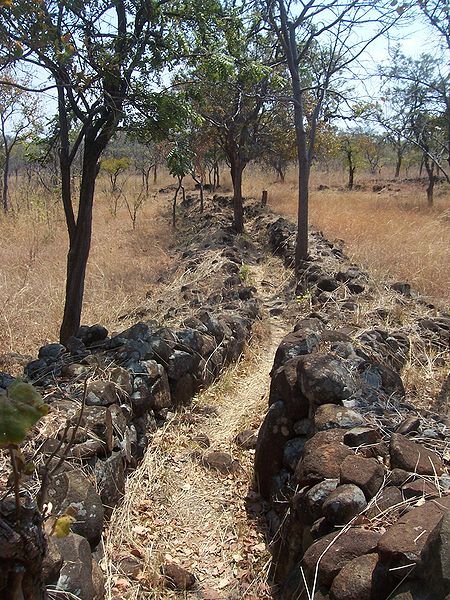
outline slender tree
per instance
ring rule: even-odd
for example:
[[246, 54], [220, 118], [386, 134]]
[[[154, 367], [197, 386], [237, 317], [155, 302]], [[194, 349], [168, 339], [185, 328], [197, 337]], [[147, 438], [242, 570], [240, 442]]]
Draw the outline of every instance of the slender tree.
[[[310, 169], [314, 156], [317, 129], [321, 118], [328, 120], [334, 112], [330, 107], [330, 100], [345, 101], [343, 76], [372, 42], [388, 30], [397, 20], [404, 11], [403, 7], [396, 6], [396, 2], [353, 0], [344, 3], [337, 0], [303, 0], [291, 3], [286, 0], [265, 0], [262, 4], [266, 21], [277, 36], [282, 54], [288, 66], [291, 81], [298, 160], [298, 227], [295, 262], [298, 272], [308, 255], [308, 214]], [[310, 102], [310, 119], [307, 118], [307, 102]]]
[[[69, 238], [65, 308], [59, 336], [62, 342], [76, 334], [80, 323], [86, 268], [89, 254], [92, 230], [92, 215], [95, 184], [99, 168], [99, 159], [124, 117], [127, 103], [151, 96], [152, 115], [158, 114], [158, 103], [163, 94], [149, 94], [152, 78], [176, 56], [185, 52], [193, 36], [191, 27], [206, 14], [212, 15], [217, 7], [213, 0], [200, 10], [195, 2], [179, 3], [175, 1], [119, 0], [97, 0], [61, 2], [53, 0], [15, 0], [4, 4], [0, 10], [0, 55], [4, 64], [20, 62], [45, 72], [53, 82], [46, 89], [55, 89], [57, 97], [58, 127], [56, 142], [58, 146], [61, 177], [61, 192]], [[71, 173], [77, 153], [81, 153], [81, 176], [79, 196], [76, 203], [71, 184]], [[206, 35], [203, 27], [200, 35]]]
[[18, 87], [21, 83], [11, 75], [5, 73], [0, 88], [0, 125], [2, 160], [2, 204], [5, 214], [9, 209], [9, 176], [12, 152], [16, 146], [27, 139], [35, 131], [39, 124], [37, 101], [34, 95]]

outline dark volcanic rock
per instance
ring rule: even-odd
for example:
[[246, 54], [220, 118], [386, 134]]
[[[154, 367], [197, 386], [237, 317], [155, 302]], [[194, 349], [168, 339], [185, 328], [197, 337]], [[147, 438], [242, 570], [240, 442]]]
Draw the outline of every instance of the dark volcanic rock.
[[323, 503], [322, 510], [323, 514], [328, 522], [334, 525], [344, 525], [349, 522], [367, 506], [367, 502], [363, 492], [359, 487], [353, 484], [345, 484], [339, 486], [332, 492], [328, 496]]
[[384, 468], [377, 460], [364, 458], [357, 456], [350, 456], [345, 458], [341, 466], [340, 475], [340, 480], [342, 484], [347, 483], [352, 483], [358, 486], [364, 493], [367, 499], [372, 498], [378, 491], [383, 483], [385, 472]]
[[390, 445], [391, 467], [398, 468], [417, 473], [421, 475], [432, 475], [437, 474], [439, 477], [443, 472], [443, 465], [439, 456], [425, 447], [410, 440], [400, 434], [392, 434]]
[[349, 366], [341, 359], [335, 355], [331, 354], [315, 354], [317, 355], [307, 357], [298, 364], [298, 375], [300, 379], [302, 392], [310, 401], [317, 405], [330, 403], [337, 404], [351, 396], [354, 388], [354, 384]]
[[382, 599], [387, 598], [393, 587], [389, 573], [379, 562], [379, 557], [375, 552], [357, 557], [346, 564], [337, 575], [333, 581], [331, 588], [331, 598], [334, 600], [373, 600], [376, 598]]
[[344, 566], [352, 560], [358, 557], [375, 551], [381, 534], [377, 532], [359, 527], [354, 527], [339, 535], [339, 532], [332, 533], [327, 535], [310, 546], [304, 555], [303, 560], [304, 565], [310, 578], [313, 574], [320, 557], [318, 573], [318, 582], [325, 585], [330, 586], [334, 578]]
[[316, 482], [325, 479], [332, 479], [339, 478], [340, 474], [340, 467], [343, 460], [348, 456], [353, 455], [353, 451], [342, 443], [343, 435], [343, 430], [336, 429], [316, 433], [311, 439], [307, 441], [304, 448], [303, 455], [296, 468], [295, 477], [297, 481]]

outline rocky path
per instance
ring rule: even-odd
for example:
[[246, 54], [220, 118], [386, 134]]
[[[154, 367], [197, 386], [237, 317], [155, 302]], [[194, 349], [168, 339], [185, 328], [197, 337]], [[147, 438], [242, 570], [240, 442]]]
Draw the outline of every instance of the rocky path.
[[[106, 544], [106, 558], [110, 569], [120, 561], [122, 575], [109, 576], [109, 598], [180, 598], [186, 594], [169, 590], [161, 572], [161, 566], [166, 564], [167, 572], [175, 581], [178, 588], [189, 587], [193, 581], [188, 574], [195, 574], [196, 581], [190, 597], [213, 600], [246, 598], [252, 600], [272, 597], [266, 580], [269, 558], [262, 531], [258, 527], [258, 513], [261, 509], [251, 491], [254, 450], [241, 447], [235, 442], [236, 434], [258, 427], [266, 409], [270, 371], [277, 346], [291, 326], [278, 317], [269, 316], [268, 308], [273, 304], [276, 291], [274, 284], [264, 281], [270, 271], [284, 272], [276, 259], [251, 267], [252, 282], [266, 306], [254, 340], [240, 363], [228, 369], [217, 383], [199, 395], [185, 412], [174, 414], [165, 427], [156, 432], [142, 464], [129, 479], [124, 505], [114, 514]], [[177, 571], [174, 563], [190, 572]]]

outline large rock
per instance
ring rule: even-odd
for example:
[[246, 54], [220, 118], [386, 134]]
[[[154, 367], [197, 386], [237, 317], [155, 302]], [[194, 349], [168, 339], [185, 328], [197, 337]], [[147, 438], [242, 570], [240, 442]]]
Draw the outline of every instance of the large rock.
[[351, 396], [354, 390], [354, 382], [351, 374], [350, 367], [346, 364], [344, 360], [333, 354], [317, 354], [307, 357], [298, 363], [298, 375], [300, 379], [302, 393], [315, 405], [327, 404], [329, 403], [338, 404]]
[[304, 497], [304, 503], [307, 513], [307, 517], [311, 522], [319, 519], [322, 515], [322, 506], [327, 497], [335, 490], [339, 483], [339, 479], [327, 479], [315, 485], [307, 491]]
[[97, 487], [105, 510], [105, 517], [108, 518], [111, 516], [113, 508], [117, 505], [124, 495], [125, 487], [125, 466], [122, 452], [114, 452], [105, 460], [97, 460], [95, 467], [95, 471]]
[[450, 510], [450, 495], [426, 502], [422, 505], [411, 510], [403, 516], [383, 534], [378, 543], [378, 552], [383, 563], [390, 569], [397, 569], [397, 573], [400, 578], [405, 577], [415, 578], [420, 577], [430, 577], [430, 570], [432, 570], [436, 579], [437, 570], [434, 565], [439, 552], [440, 532], [440, 527], [446, 511]]
[[283, 452], [285, 443], [291, 438], [293, 434], [289, 420], [283, 402], [275, 402], [269, 409], [259, 431], [255, 457], [255, 472], [256, 484], [260, 492], [263, 497], [269, 499], [273, 491], [274, 478], [282, 468], [283, 464]]
[[315, 430], [319, 431], [336, 428], [349, 429], [363, 425], [365, 422], [364, 418], [354, 410], [334, 404], [323, 404], [316, 409], [314, 416], [314, 422]]
[[442, 461], [438, 455], [423, 446], [412, 441], [400, 434], [394, 433], [391, 437], [389, 450], [391, 459], [391, 467], [403, 469], [406, 471], [415, 472], [421, 475], [441, 475], [443, 472], [443, 465]]
[[346, 457], [354, 454], [353, 451], [342, 443], [344, 430], [340, 429], [334, 429], [316, 433], [311, 439], [306, 442], [303, 452], [303, 456], [297, 466], [295, 473], [295, 479], [299, 482], [303, 482], [308, 483], [320, 481], [323, 479], [335, 479], [340, 477], [340, 468], [341, 464]]
[[330, 586], [334, 578], [345, 565], [355, 558], [365, 554], [372, 553], [376, 550], [378, 540], [380, 539], [381, 533], [359, 527], [349, 529], [343, 533], [339, 532], [332, 533], [327, 535], [310, 546], [304, 555], [303, 562], [309, 578], [313, 578], [317, 566], [318, 570], [318, 583]]
[[289, 360], [272, 373], [269, 398], [269, 405], [281, 400], [284, 404], [288, 418], [293, 421], [298, 421], [308, 416], [309, 412], [309, 401], [303, 394], [298, 383], [297, 370], [297, 365], [301, 358], [297, 357]]
[[383, 483], [384, 479], [385, 471], [383, 467], [377, 460], [364, 458], [357, 456], [350, 456], [345, 458], [341, 466], [340, 475], [340, 480], [342, 484], [355, 484], [363, 491], [367, 499], [372, 498], [378, 491]]
[[274, 371], [284, 364], [290, 359], [313, 352], [319, 346], [319, 332], [321, 327], [319, 320], [315, 331], [308, 327], [301, 328], [285, 336], [278, 347], [275, 356], [273, 370]]
[[58, 580], [55, 586], [56, 590], [60, 592], [67, 592], [78, 598], [85, 600], [102, 600], [104, 597], [104, 589], [102, 594], [101, 586], [97, 586], [93, 580], [93, 561], [89, 544], [85, 538], [71, 532], [69, 535], [63, 538], [55, 538], [55, 542], [63, 561]]
[[355, 485], [351, 484], [345, 484], [339, 486], [327, 496], [323, 504], [322, 509], [323, 514], [329, 523], [335, 525], [344, 525], [348, 523], [363, 510], [367, 505], [366, 499], [361, 489]]
[[78, 470], [72, 470], [59, 473], [51, 479], [46, 496], [46, 501], [52, 503], [54, 513], [59, 515], [64, 513], [69, 506], [73, 507], [77, 513], [76, 520], [72, 525], [72, 531], [86, 538], [93, 549], [100, 542], [103, 526], [104, 510], [101, 499], [99, 495], [92, 484], [82, 472]]
[[86, 404], [88, 406], [107, 406], [119, 401], [117, 389], [113, 382], [97, 380], [89, 382], [87, 387]]
[[383, 599], [387, 598], [393, 587], [387, 569], [382, 566], [379, 562], [379, 557], [375, 552], [357, 557], [346, 564], [337, 575], [333, 581], [331, 588], [331, 596], [332, 600], [368, 600]]

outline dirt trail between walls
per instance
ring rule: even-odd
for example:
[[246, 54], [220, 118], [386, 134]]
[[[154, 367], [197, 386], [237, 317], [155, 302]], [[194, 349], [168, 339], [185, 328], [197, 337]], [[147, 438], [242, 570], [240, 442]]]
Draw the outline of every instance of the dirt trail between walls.
[[[258, 331], [240, 363], [229, 368], [215, 384], [197, 396], [186, 410], [173, 415], [166, 425], [155, 433], [142, 464], [128, 479], [124, 503], [114, 513], [105, 543], [106, 564], [108, 577], [108, 599], [144, 599], [201, 598], [205, 600], [234, 599], [260, 600], [272, 597], [266, 580], [270, 556], [266, 548], [263, 533], [258, 526], [258, 497], [251, 492], [254, 450], [244, 450], [235, 443], [235, 436], [244, 430], [258, 427], [266, 411], [269, 385], [269, 375], [275, 352], [282, 338], [292, 327], [280, 317], [270, 316], [268, 311], [276, 294], [277, 284], [273, 284], [274, 273], [283, 273], [283, 268], [277, 259], [271, 258], [262, 264], [251, 267], [252, 282], [263, 302], [263, 319], [257, 326]], [[174, 592], [166, 588], [160, 573], [161, 565], [174, 562], [195, 575], [197, 582], [192, 592]], [[235, 461], [236, 471], [227, 474], [205, 465], [205, 457], [212, 452], [228, 453]]]

